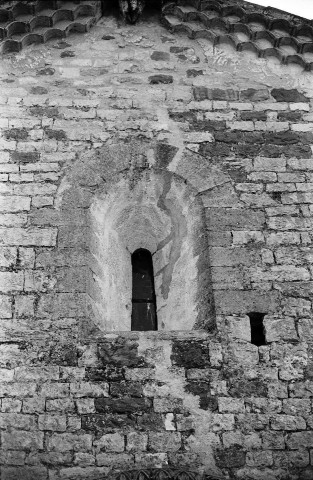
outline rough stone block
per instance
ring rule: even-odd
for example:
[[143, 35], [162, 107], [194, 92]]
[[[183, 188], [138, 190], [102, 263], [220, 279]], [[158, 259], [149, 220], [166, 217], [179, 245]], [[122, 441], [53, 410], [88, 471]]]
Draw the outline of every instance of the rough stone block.
[[58, 434], [53, 434], [48, 440], [48, 450], [63, 452], [64, 451], [71, 451], [90, 452], [92, 448], [92, 436], [89, 434], [79, 434], [63, 433]]
[[23, 431], [16, 430], [9, 432], [2, 432], [2, 450], [14, 450], [43, 449], [43, 445], [44, 435], [42, 432], [28, 431]]
[[238, 399], [227, 397], [222, 397], [218, 398], [218, 404], [219, 412], [222, 413], [244, 413], [245, 411], [245, 407], [244, 400], [242, 399]]
[[125, 437], [119, 433], [113, 433], [111, 434], [106, 434], [94, 442], [94, 446], [97, 447], [98, 451], [115, 452], [123, 452], [125, 449]]
[[34, 307], [35, 297], [31, 295], [22, 295], [24, 296], [18, 295], [20, 296], [15, 296], [14, 313], [15, 317], [22, 317], [33, 316], [34, 314]]
[[42, 415], [38, 415], [38, 424], [39, 430], [45, 430], [49, 431], [64, 432], [66, 429], [66, 416], [64, 415], [55, 415], [46, 414]]
[[300, 430], [306, 430], [306, 423], [304, 419], [300, 417], [288, 415], [284, 415], [280, 414], [281, 415], [276, 415], [271, 417], [270, 421], [271, 427], [274, 430], [293, 430], [291, 431]]
[[11, 297], [2, 295], [0, 295], [0, 318], [7, 319], [12, 318], [12, 302]]
[[5, 293], [14, 292], [18, 292], [23, 290], [24, 280], [24, 273], [22, 272], [0, 272], [0, 292]]
[[294, 450], [300, 450], [308, 448], [311, 448], [313, 443], [313, 432], [311, 431], [306, 431], [304, 432], [298, 432], [292, 433], [287, 437], [286, 444], [289, 449]]
[[147, 449], [148, 439], [148, 435], [144, 433], [130, 432], [132, 433], [127, 434], [126, 449], [126, 450], [131, 452], [146, 451]]
[[181, 434], [177, 432], [151, 432], [149, 435], [149, 450], [153, 452], [170, 452], [168, 451], [174, 452], [180, 450], [182, 446], [181, 439]]

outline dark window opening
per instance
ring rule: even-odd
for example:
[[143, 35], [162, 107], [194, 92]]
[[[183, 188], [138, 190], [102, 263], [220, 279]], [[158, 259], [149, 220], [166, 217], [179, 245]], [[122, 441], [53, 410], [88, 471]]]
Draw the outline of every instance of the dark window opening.
[[251, 343], [257, 346], [265, 345], [266, 344], [264, 327], [263, 322], [263, 320], [265, 315], [266, 314], [262, 313], [253, 312], [248, 314], [249, 318], [250, 318], [251, 332]]
[[133, 253], [131, 258], [132, 264], [132, 307], [131, 330], [136, 331], [142, 331], [157, 330], [156, 300], [154, 284], [154, 278], [152, 256], [148, 250], [142, 249], [138, 249]]

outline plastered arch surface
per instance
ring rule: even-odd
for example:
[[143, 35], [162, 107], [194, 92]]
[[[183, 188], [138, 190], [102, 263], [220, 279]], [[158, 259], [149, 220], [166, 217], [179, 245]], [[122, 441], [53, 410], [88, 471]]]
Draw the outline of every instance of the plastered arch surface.
[[59, 210], [67, 212], [70, 207], [87, 211], [85, 241], [88, 258], [87, 266], [86, 296], [88, 316], [100, 331], [129, 331], [131, 327], [131, 253], [138, 248], [148, 249], [153, 257], [159, 331], [200, 329], [211, 330], [215, 326], [213, 293], [206, 230], [205, 212], [202, 199], [204, 194], [215, 186], [221, 184], [229, 185], [229, 179], [222, 172], [207, 164], [200, 156], [188, 151], [175, 160], [175, 150], [170, 154], [168, 149], [166, 156], [159, 156], [160, 146], [136, 141], [129, 144], [121, 143], [105, 147], [96, 152], [79, 159], [63, 180], [59, 192]]

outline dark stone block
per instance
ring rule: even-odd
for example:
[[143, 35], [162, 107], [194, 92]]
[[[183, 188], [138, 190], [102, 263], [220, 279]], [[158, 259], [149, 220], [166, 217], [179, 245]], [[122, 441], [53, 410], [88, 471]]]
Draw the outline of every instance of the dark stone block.
[[140, 430], [147, 431], [164, 431], [164, 421], [162, 415], [162, 414], [152, 412], [150, 413], [144, 413], [144, 414], [137, 417], [137, 421], [138, 427]]
[[119, 381], [124, 380], [124, 376], [123, 369], [122, 367], [119, 368], [110, 365], [102, 368], [86, 368], [86, 379], [90, 381]]
[[115, 39], [115, 37], [111, 35], [103, 35], [102, 38], [102, 40], [111, 40]]
[[76, 345], [72, 344], [56, 344], [50, 348], [49, 358], [48, 356], [47, 361], [51, 365], [72, 366], [77, 366], [78, 360], [78, 351]]
[[241, 467], [245, 465], [245, 458], [246, 454], [240, 445], [233, 445], [228, 448], [217, 448], [215, 452], [215, 456], [216, 464], [219, 468], [236, 468]]
[[127, 396], [134, 397], [143, 397], [143, 387], [140, 382], [122, 381], [120, 382], [112, 382], [110, 385], [110, 392], [111, 396], [116, 397], [123, 397]]
[[259, 101], [263, 101], [269, 99], [269, 94], [267, 90], [265, 89], [260, 89], [258, 90], [251, 88], [247, 89], [240, 92], [240, 100], [247, 101], [253, 101], [251, 102]]
[[70, 50], [65, 50], [67, 51], [62, 52], [60, 56], [62, 58], [75, 57], [75, 52]]
[[227, 90], [216, 88], [214, 89], [209, 89], [208, 92], [208, 98], [211, 100], [231, 101], [235, 101], [238, 100], [239, 96], [239, 92], [231, 89], [225, 89]]
[[186, 71], [188, 79], [189, 78], [192, 78], [203, 75], [204, 74], [203, 70], [190, 69]]
[[14, 151], [16, 152], [12, 152], [10, 157], [12, 162], [15, 163], [34, 163], [39, 161], [40, 159], [40, 153], [38, 152], [20, 152]]
[[67, 138], [66, 133], [62, 130], [45, 129], [45, 135], [50, 139], [55, 139], [60, 141], [62, 140], [66, 140]]
[[223, 131], [223, 133], [226, 129], [226, 121], [215, 121], [209, 120], [199, 121], [195, 120], [190, 126], [191, 131], [204, 131], [208, 132], [217, 131]]
[[302, 102], [308, 102], [311, 100], [297, 90], [295, 89], [286, 89], [282, 88], [278, 89], [276, 88], [271, 91], [271, 93], [272, 97], [278, 102], [297, 102], [295, 103]]
[[99, 354], [100, 358], [104, 365], [112, 365], [116, 367], [137, 367], [146, 366], [144, 359], [138, 355], [138, 345], [136, 342], [128, 340], [120, 339], [115, 342], [109, 343], [104, 343], [99, 346]]
[[139, 398], [129, 397], [110, 399], [112, 398], [104, 398], [100, 397], [95, 399], [95, 408], [98, 413], [106, 413], [129, 414], [141, 414], [150, 410], [151, 408], [151, 403], [148, 399], [144, 398]]
[[29, 111], [31, 115], [43, 117], [45, 116], [49, 118], [54, 118], [58, 116], [59, 114], [58, 108], [54, 107], [42, 106], [34, 106], [29, 108]]
[[312, 151], [309, 145], [285, 145], [287, 146], [280, 145], [268, 144], [261, 147], [260, 155], [271, 158], [275, 158], [279, 157], [283, 155], [287, 158], [293, 158], [291, 157], [302, 158], [312, 158]]
[[265, 142], [265, 143], [269, 143], [277, 145], [287, 145], [296, 144], [299, 142], [299, 138], [297, 133], [291, 131], [287, 131], [285, 132], [266, 132], [264, 136]]
[[202, 87], [198, 86], [200, 87], [193, 87], [193, 94], [194, 100], [198, 101], [202, 101], [203, 100], [208, 99], [208, 90], [206, 87]]
[[178, 150], [178, 148], [174, 146], [164, 143], [157, 143], [156, 148], [156, 158], [157, 166], [160, 168], [166, 168], [171, 162], [175, 156]]
[[10, 128], [12, 129], [4, 130], [4, 137], [8, 140], [26, 140], [28, 136], [28, 133], [26, 129], [24, 128]]
[[208, 89], [209, 88], [198, 86], [200, 87], [194, 87], [193, 90], [193, 95], [195, 100], [199, 101], [207, 99], [211, 100], [234, 101], [238, 100], [238, 92], [231, 89]]
[[155, 75], [149, 76], [149, 83], [152, 84], [169, 84], [173, 83], [173, 77], [170, 75], [159, 74]]
[[206, 367], [210, 365], [209, 352], [209, 348], [207, 344], [200, 341], [187, 340], [185, 341], [174, 341], [173, 346], [171, 358], [173, 365], [176, 365], [187, 368], [202, 368]]
[[197, 115], [195, 112], [191, 111], [187, 111], [179, 112], [169, 110], [169, 118], [170, 118], [176, 122], [184, 122], [193, 123], [197, 121]]
[[188, 393], [192, 393], [194, 395], [198, 395], [205, 394], [210, 391], [210, 386], [208, 382], [192, 381], [190, 381], [186, 384], [185, 389]]
[[107, 432], [111, 432], [117, 430], [131, 428], [131, 429], [135, 428], [136, 422], [136, 418], [131, 418], [126, 415], [120, 415], [98, 414], [92, 414], [88, 415], [82, 415], [82, 430], [88, 431], [95, 432], [99, 434]]
[[234, 150], [237, 155], [248, 158], [256, 156], [260, 153], [261, 145], [257, 144], [253, 145], [254, 144], [239, 144], [234, 146]]
[[190, 48], [187, 46], [171, 46], [170, 48], [170, 52], [173, 53], [178, 54], [176, 53], [181, 53], [186, 51]]
[[48, 89], [44, 87], [40, 86], [35, 86], [31, 88], [31, 94], [36, 95], [43, 95], [48, 93]]
[[265, 112], [247, 111], [242, 111], [240, 114], [240, 116], [241, 120], [246, 121], [266, 121], [267, 119], [267, 115]]
[[293, 111], [291, 112], [278, 112], [277, 119], [283, 121], [287, 121], [296, 122], [302, 120], [302, 113], [298, 111]]
[[200, 154], [204, 156], [215, 157], [226, 157], [230, 155], [232, 148], [231, 146], [225, 143], [219, 142], [212, 143], [208, 142], [204, 142], [200, 144], [199, 153]]
[[170, 59], [170, 54], [166, 52], [160, 51], [154, 51], [151, 56], [150, 58], [155, 61], [169, 61]]
[[218, 401], [216, 397], [212, 396], [209, 393], [205, 395], [200, 395], [200, 401], [199, 405], [201, 409], [206, 410], [213, 411], [211, 412], [218, 411]]
[[235, 377], [230, 377], [230, 385], [229, 392], [231, 396], [239, 398], [250, 397], [266, 397], [268, 392], [267, 385], [259, 379], [253, 380]]
[[55, 69], [51, 67], [48, 67], [44, 68], [37, 70], [36, 75], [39, 76], [50, 76], [54, 75], [55, 71]]

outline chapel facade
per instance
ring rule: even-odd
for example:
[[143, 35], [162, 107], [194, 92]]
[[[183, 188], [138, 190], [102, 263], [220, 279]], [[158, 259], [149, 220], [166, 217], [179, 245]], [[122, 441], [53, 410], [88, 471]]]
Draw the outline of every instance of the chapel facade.
[[313, 476], [313, 252], [313, 22], [279, 10], [233, 0], [180, 0], [145, 6], [136, 23], [125, 22], [113, 4], [98, 0], [74, 1], [0, 1], [0, 355], [0, 480], [140, 479], [215, 480], [311, 480]]

